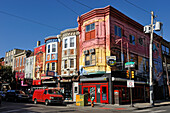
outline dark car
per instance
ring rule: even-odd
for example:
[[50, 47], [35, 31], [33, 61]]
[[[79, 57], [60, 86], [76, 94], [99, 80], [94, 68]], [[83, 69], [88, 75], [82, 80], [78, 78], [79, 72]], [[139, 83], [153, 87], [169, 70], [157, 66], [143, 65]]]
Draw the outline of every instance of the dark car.
[[0, 106], [2, 102], [1, 96], [0, 94]]
[[8, 90], [6, 94], [6, 101], [12, 101], [16, 102], [27, 101], [29, 97], [26, 93], [25, 95], [25, 92], [20, 90]]
[[34, 91], [26, 91], [25, 93], [29, 96], [28, 101], [31, 102], [32, 102], [32, 98]]
[[2, 91], [0, 91], [1, 99], [4, 100], [5, 100], [6, 96], [6, 92]]

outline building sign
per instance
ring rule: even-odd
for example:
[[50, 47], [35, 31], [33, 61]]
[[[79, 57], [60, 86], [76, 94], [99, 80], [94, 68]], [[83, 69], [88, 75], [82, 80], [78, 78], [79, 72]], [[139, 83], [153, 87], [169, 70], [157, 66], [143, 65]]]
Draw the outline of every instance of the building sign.
[[127, 87], [134, 87], [134, 80], [127, 80]]
[[41, 80], [33, 80], [32, 86], [33, 85], [41, 85]]
[[109, 66], [114, 66], [116, 63], [116, 56], [108, 56], [106, 57], [107, 63]]
[[44, 53], [45, 53], [45, 45], [45, 44], [38, 47], [34, 48], [34, 55], [35, 55], [41, 52]]

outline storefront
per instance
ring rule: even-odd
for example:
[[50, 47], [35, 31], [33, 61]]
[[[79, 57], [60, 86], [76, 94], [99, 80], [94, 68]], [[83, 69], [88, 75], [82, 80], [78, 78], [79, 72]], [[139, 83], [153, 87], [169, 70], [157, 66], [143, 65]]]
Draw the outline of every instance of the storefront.
[[88, 94], [88, 99], [89, 103], [91, 101], [90, 98], [93, 95], [95, 98], [94, 102], [101, 103], [109, 103], [109, 93], [108, 88], [109, 90], [108, 85], [108, 81], [107, 77], [98, 77], [94, 78], [86, 78], [80, 79], [79, 88], [80, 86], [80, 94]]
[[[130, 101], [130, 88], [127, 87], [127, 79], [122, 78], [118, 78], [112, 77], [113, 87], [113, 91], [118, 90], [119, 92], [118, 91], [119, 95], [119, 100], [120, 102], [118, 103], [122, 104], [125, 103], [129, 103]], [[145, 102], [149, 100], [149, 87], [147, 83], [146, 82], [138, 81], [134, 81], [135, 85], [134, 83], [135, 87], [133, 88], [132, 89], [132, 96], [133, 102], [142, 102], [146, 101]]]

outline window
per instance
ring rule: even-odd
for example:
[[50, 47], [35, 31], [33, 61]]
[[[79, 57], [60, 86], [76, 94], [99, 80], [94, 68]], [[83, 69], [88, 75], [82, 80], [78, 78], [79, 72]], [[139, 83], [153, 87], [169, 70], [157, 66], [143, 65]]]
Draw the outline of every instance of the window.
[[47, 63], [47, 70], [49, 70], [49, 63]]
[[25, 57], [23, 60], [23, 65], [25, 65]]
[[93, 23], [91, 24], [86, 26], [85, 40], [88, 40], [96, 38], [95, 37], [95, 23]]
[[133, 35], [129, 35], [129, 39], [131, 44], [135, 45], [135, 37]]
[[91, 65], [95, 65], [96, 61], [96, 58], [95, 53], [90, 53], [92, 54], [85, 54], [85, 64], [86, 66]]
[[65, 39], [64, 42], [64, 48], [67, 48], [67, 39]]
[[85, 65], [90, 65], [90, 55], [88, 54], [89, 55], [85, 55]]
[[74, 38], [70, 38], [70, 47], [74, 47]]
[[143, 39], [140, 37], [138, 40], [139, 44], [142, 45], [143, 45]]
[[70, 68], [74, 68], [74, 59], [70, 59]]
[[52, 63], [52, 71], [56, 70], [55, 69], [55, 63]]
[[169, 54], [169, 48], [166, 47], [166, 52], [168, 56]]
[[50, 53], [50, 45], [48, 45], [48, 53]]
[[29, 78], [33, 78], [31, 76], [31, 73], [29, 73]]
[[122, 29], [118, 26], [115, 25], [115, 35], [121, 37], [122, 37]]
[[56, 44], [52, 44], [52, 52], [56, 52]]
[[21, 56], [20, 63], [20, 67], [22, 64], [22, 58]]
[[19, 58], [16, 60], [18, 60], [17, 63], [17, 67], [19, 67]]
[[86, 26], [86, 32], [91, 31], [95, 29], [95, 23], [93, 23], [91, 24]]
[[64, 67], [66, 70], [67, 66], [67, 60], [64, 60]]

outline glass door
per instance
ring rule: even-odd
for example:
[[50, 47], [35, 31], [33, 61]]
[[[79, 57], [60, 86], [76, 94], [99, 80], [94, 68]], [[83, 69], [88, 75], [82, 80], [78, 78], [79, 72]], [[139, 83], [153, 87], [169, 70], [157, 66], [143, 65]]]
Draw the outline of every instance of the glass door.
[[101, 103], [108, 103], [108, 86], [106, 85], [101, 85], [100, 88], [100, 97]]

